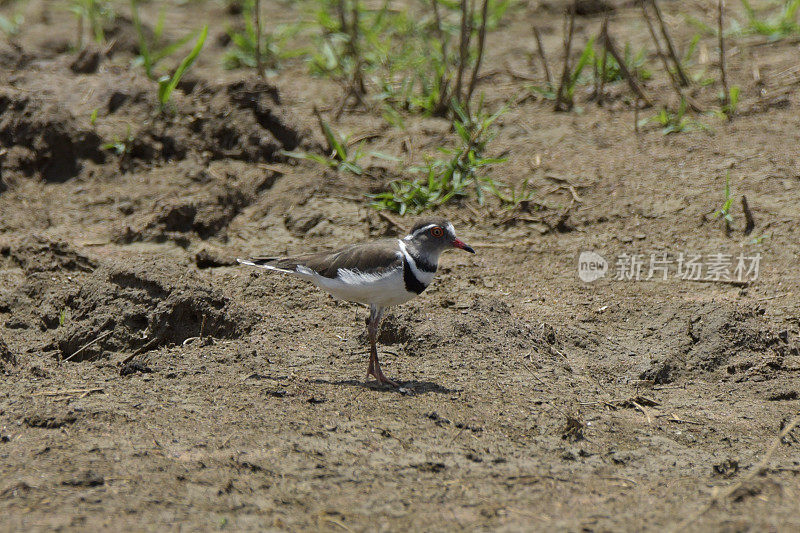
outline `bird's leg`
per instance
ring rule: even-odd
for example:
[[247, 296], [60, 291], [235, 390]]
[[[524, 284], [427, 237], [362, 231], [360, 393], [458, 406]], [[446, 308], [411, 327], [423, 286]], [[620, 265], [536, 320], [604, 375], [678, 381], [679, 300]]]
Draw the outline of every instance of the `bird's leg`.
[[388, 384], [396, 387], [399, 385], [386, 377], [382, 372], [379, 364], [377, 350], [377, 338], [380, 327], [380, 323], [383, 313], [384, 308], [376, 306], [371, 306], [370, 311], [370, 315], [368, 323], [368, 337], [370, 345], [370, 356], [367, 377], [372, 376], [381, 384]]
[[373, 325], [376, 321], [378, 310], [375, 306], [370, 306], [370, 314], [366, 321], [368, 338], [370, 345], [370, 357], [366, 377], [368, 380], [370, 376], [374, 374], [375, 362], [377, 358], [377, 349], [373, 350], [373, 348], [376, 344], [377, 332]]

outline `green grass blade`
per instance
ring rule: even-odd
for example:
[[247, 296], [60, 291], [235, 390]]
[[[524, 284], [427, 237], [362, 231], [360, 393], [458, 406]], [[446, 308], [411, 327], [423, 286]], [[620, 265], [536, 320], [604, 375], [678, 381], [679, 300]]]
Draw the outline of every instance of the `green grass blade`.
[[132, 18], [139, 42], [139, 49], [146, 75], [153, 80], [153, 63], [146, 37], [141, 24], [138, 9], [138, 0], [131, 0], [131, 8]]
[[153, 67], [160, 61], [176, 52], [180, 48], [182, 47], [192, 39], [193, 35], [191, 33], [157, 51], [152, 53], [151, 63]]
[[193, 49], [182, 61], [169, 81], [165, 85], [164, 91], [159, 90], [159, 96], [162, 107], [168, 102], [172, 92], [180, 81], [182, 77], [195, 61], [203, 47], [208, 33], [208, 26], [206, 23], [201, 30], [197, 40]]

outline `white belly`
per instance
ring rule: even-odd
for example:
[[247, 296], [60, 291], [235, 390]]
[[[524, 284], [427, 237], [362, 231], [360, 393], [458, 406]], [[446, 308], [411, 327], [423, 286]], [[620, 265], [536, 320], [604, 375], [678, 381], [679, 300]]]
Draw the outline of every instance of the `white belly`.
[[402, 268], [397, 268], [383, 275], [366, 274], [355, 271], [340, 270], [338, 277], [334, 279], [328, 278], [315, 273], [307, 277], [317, 285], [339, 299], [383, 307], [402, 304], [417, 296], [417, 294], [407, 291], [404, 282]]

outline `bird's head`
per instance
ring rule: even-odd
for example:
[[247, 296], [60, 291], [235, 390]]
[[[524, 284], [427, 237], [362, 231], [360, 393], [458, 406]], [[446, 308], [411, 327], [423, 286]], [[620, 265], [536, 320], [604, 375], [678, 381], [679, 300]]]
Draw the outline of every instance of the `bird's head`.
[[436, 217], [423, 219], [418, 222], [403, 240], [411, 244], [421, 253], [437, 259], [442, 252], [452, 248], [461, 249], [474, 254], [473, 248], [457, 238], [453, 226], [450, 222], [443, 218]]

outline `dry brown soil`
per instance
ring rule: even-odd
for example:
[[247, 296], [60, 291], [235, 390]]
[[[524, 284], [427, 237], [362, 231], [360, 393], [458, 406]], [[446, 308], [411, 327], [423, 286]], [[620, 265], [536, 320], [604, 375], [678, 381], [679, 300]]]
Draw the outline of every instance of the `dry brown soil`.
[[[743, 92], [736, 120], [698, 116], [711, 129], [664, 136], [654, 124], [634, 132], [634, 112], [624, 83], [611, 84], [603, 107], [590, 100], [591, 86], [577, 87], [578, 112], [554, 114], [552, 102], [530, 94], [524, 78], [541, 79], [531, 26], [541, 24], [553, 72], [558, 70], [562, 2], [521, 2], [489, 38], [481, 84], [489, 109], [510, 102], [489, 152], [509, 159], [488, 172], [501, 183], [534, 185], [534, 200], [512, 211], [467, 201], [440, 209], [478, 254], [446, 253], [437, 281], [419, 298], [391, 312], [381, 336], [383, 370], [403, 388], [381, 388], [366, 382], [365, 309], [335, 300], [302, 281], [234, 265], [236, 256], [317, 250], [402, 232], [363, 199], [452, 139], [447, 120], [409, 115], [405, 131], [387, 126], [376, 109], [347, 108], [334, 128], [367, 139], [366, 148], [398, 156], [402, 164], [365, 159], [366, 176], [334, 172], [280, 155], [282, 150], [322, 151], [312, 106], [331, 117], [343, 95], [337, 82], [311, 77], [302, 61], [291, 62], [265, 83], [245, 70], [223, 71], [224, 28], [235, 20], [222, 1], [167, 2], [167, 35], [175, 39], [207, 20], [214, 22], [204, 52], [176, 92], [170, 113], [156, 113], [154, 84], [130, 64], [137, 46], [130, 20], [121, 17], [109, 33], [110, 47], [74, 53], [75, 22], [58, 1], [3, 2], [3, 14], [25, 13], [21, 33], [0, 45], [0, 530], [479, 530], [658, 531], [671, 528], [729, 531], [800, 531], [800, 456], [796, 431], [761, 462], [782, 427], [800, 411], [799, 329], [800, 109], [797, 38], [731, 37], [728, 70]], [[758, 279], [748, 283], [612, 279], [619, 253], [762, 254]], [[660, 2], [680, 49], [695, 32], [682, 18], [686, 12], [713, 25], [715, 2]], [[610, 29], [619, 42], [645, 46], [649, 35], [632, 2], [617, 2]], [[592, 249], [612, 261], [608, 277], [589, 284], [577, 278], [578, 253]], [[647, 61], [656, 74], [645, 88], [658, 104], [676, 103], [655, 55]], [[716, 79], [716, 39], [703, 36], [693, 71]], [[735, 219], [729, 237], [712, 213], [723, 204], [724, 174], [730, 173]], [[290, 2], [262, 2], [269, 23], [295, 20], [301, 11]], [[579, 15], [575, 37], [578, 48], [597, 32], [603, 15]], [[717, 106], [718, 84], [690, 90], [708, 110]], [[124, 158], [101, 145], [128, 134], [133, 138]], [[746, 237], [740, 196], [748, 198], [757, 227]], [[158, 5], [142, 6], [144, 22], [154, 25]], [[115, 2], [119, 14], [128, 14], [128, 2]], [[394, 217], [404, 229], [414, 220]]]

